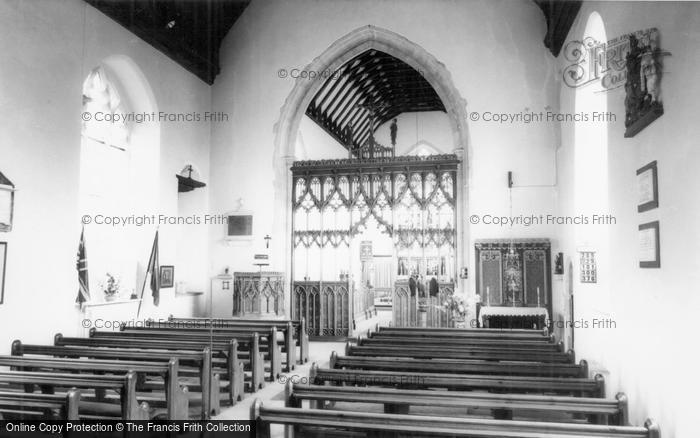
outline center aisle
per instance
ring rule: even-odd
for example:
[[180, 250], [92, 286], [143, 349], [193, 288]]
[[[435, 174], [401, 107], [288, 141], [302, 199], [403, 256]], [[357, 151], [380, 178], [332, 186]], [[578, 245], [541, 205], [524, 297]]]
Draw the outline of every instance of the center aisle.
[[[283, 373], [281, 378], [273, 383], [267, 381], [265, 387], [252, 395], [247, 393], [243, 400], [232, 407], [223, 408], [219, 416], [212, 417], [212, 420], [244, 420], [250, 418], [250, 408], [256, 398], [263, 400], [267, 406], [273, 406], [284, 407], [284, 393], [286, 380], [293, 377], [295, 382], [308, 383], [308, 377], [311, 366], [315, 361], [320, 367], [328, 367], [330, 355], [333, 351], [342, 352], [345, 348], [345, 342], [310, 342], [309, 349], [309, 361], [303, 365], [298, 364], [292, 373]], [[377, 316], [368, 320], [361, 321], [358, 325], [357, 333], [366, 334], [368, 329], [374, 329], [377, 324], [387, 326], [391, 318], [391, 310], [387, 311], [379, 310]], [[280, 437], [283, 429], [279, 426], [280, 432]]]

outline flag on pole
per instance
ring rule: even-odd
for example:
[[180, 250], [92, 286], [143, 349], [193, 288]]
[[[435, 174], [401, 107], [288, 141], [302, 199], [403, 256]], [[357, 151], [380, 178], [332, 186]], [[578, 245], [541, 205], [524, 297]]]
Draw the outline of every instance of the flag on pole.
[[159, 292], [160, 288], [158, 246], [158, 231], [157, 229], [152, 247], [152, 251], [150, 256], [142, 289], [139, 304], [137, 311], [137, 317], [139, 316], [146, 284], [146, 280], [149, 274], [151, 274], [150, 285], [155, 306], [159, 306]]
[[84, 234], [84, 226], [81, 233], [77, 255], [77, 260], [76, 267], [78, 272], [79, 288], [78, 294], [75, 302], [79, 304], [82, 308], [82, 304], [90, 299], [89, 287], [88, 272], [87, 258]]
[[156, 233], [148, 266], [147, 273], [151, 274], [150, 286], [154, 302], [154, 305], [159, 306], [160, 275], [159, 268], [159, 259], [158, 236], [158, 230]]

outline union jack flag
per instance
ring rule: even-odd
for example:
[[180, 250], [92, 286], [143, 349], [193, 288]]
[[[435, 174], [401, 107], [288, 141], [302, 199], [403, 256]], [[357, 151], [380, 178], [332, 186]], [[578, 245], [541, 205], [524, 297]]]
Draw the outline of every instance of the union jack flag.
[[78, 295], [76, 301], [82, 308], [82, 304], [90, 299], [88, 272], [87, 257], [85, 245], [84, 227], [81, 233], [77, 256], [77, 260], [76, 267], [78, 272], [79, 288]]

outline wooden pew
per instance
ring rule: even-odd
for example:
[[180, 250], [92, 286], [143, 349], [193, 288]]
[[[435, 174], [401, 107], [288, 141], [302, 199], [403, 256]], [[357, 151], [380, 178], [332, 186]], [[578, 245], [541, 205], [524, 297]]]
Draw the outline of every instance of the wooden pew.
[[[54, 346], [73, 346], [99, 348], [125, 348], [167, 351], [200, 351], [205, 348], [211, 348], [214, 362], [217, 357], [222, 357], [226, 363], [226, 378], [232, 381], [236, 381], [240, 372], [240, 361], [238, 357], [238, 341], [234, 340], [229, 342], [185, 341], [154, 339], [120, 338], [83, 338], [67, 337], [57, 334], [54, 339]], [[253, 336], [250, 348], [253, 353], [249, 362], [252, 374], [251, 391], [255, 392], [264, 385], [264, 370], [262, 354], [259, 353], [257, 336]]]
[[[300, 363], [308, 363], [309, 341], [308, 331], [305, 318], [298, 320], [251, 319], [229, 318], [201, 318], [196, 317], [184, 318], [177, 318], [170, 315], [169, 321], [184, 323], [188, 323], [201, 324], [205, 327], [212, 324], [218, 327], [248, 327], [265, 329], [269, 329], [274, 325], [278, 326], [279, 323], [290, 324], [294, 327], [294, 332], [292, 335], [299, 347], [299, 359]], [[290, 332], [286, 332], [287, 337]]]
[[[265, 354], [265, 359], [270, 362], [270, 380], [273, 381], [278, 378], [281, 373], [282, 353], [277, 342], [278, 332], [274, 326], [267, 332], [261, 332], [260, 330], [250, 331], [234, 329], [214, 330], [199, 328], [188, 329], [168, 328], [130, 327], [122, 326], [121, 331], [98, 331], [93, 329], [90, 333], [90, 337], [141, 337], [171, 339], [184, 339], [207, 340], [211, 339], [226, 342], [232, 340], [237, 340], [245, 347], [255, 333], [259, 336], [259, 350]], [[239, 348], [239, 359], [246, 358], [247, 352]]]
[[377, 326], [375, 333], [379, 336], [387, 336], [410, 337], [476, 339], [525, 341], [542, 342], [552, 343], [554, 338], [547, 330], [517, 330], [495, 329], [464, 329], [442, 328], [415, 328], [381, 327]]
[[5, 415], [9, 415], [23, 419], [47, 419], [69, 421], [77, 421], [80, 419], [79, 414], [80, 391], [74, 388], [69, 390], [64, 394], [53, 394], [31, 393], [8, 391], [0, 391], [0, 420]]
[[[201, 331], [223, 333], [231, 332], [248, 333], [268, 333], [274, 328], [282, 335], [278, 341], [281, 351], [286, 358], [285, 371], [292, 371], [296, 366], [297, 361], [302, 352], [302, 343], [298, 341], [297, 329], [291, 321], [281, 320], [277, 322], [249, 324], [218, 322], [209, 320], [198, 320], [176, 319], [172, 318], [168, 320], [149, 321], [145, 327], [137, 327], [123, 326], [123, 330], [169, 329], [170, 330], [193, 331]], [[297, 342], [301, 345], [299, 355], [297, 353]]]
[[451, 390], [484, 390], [496, 392], [529, 393], [551, 393], [559, 395], [567, 395], [595, 397], [601, 398], [605, 396], [603, 375], [598, 374], [593, 379], [585, 378], [573, 378], [526, 376], [458, 374], [414, 372], [362, 370], [344, 370], [325, 368], [319, 368], [313, 363], [309, 375], [309, 383], [320, 385], [326, 382], [339, 385], [383, 386], [413, 389], [441, 388]]
[[[90, 389], [97, 391], [113, 390], [119, 392], [121, 402], [120, 417], [124, 420], [149, 420], [151, 410], [147, 402], [138, 403], [136, 393], [137, 373], [131, 371], [121, 375], [64, 374], [60, 373], [34, 372], [24, 371], [0, 371], [0, 382], [5, 384], [28, 385], [33, 385], [41, 387], [43, 392], [53, 393], [58, 389], [65, 388], [69, 390], [73, 388]], [[81, 419], [102, 418], [98, 415], [81, 415]]]
[[468, 359], [494, 361], [518, 361], [552, 363], [575, 363], [574, 351], [570, 350], [566, 353], [554, 352], [534, 352], [527, 350], [512, 351], [500, 349], [473, 347], [465, 347], [457, 349], [442, 347], [438, 344], [431, 347], [422, 347], [418, 349], [409, 346], [375, 345], [365, 343], [362, 339], [358, 339], [357, 345], [346, 343], [345, 356], [370, 356], [399, 357], [455, 359]]
[[572, 364], [564, 364], [517, 362], [493, 362], [470, 360], [401, 358], [391, 357], [373, 357], [339, 356], [334, 350], [331, 355], [329, 367], [333, 369], [357, 369], [387, 371], [399, 371], [429, 373], [471, 374], [530, 376], [571, 377], [588, 377], [588, 366], [585, 360], [582, 360], [580, 365]]
[[[231, 404], [241, 400], [244, 391], [243, 370], [240, 368], [233, 381], [228, 382], [228, 388], [220, 379], [219, 373], [214, 372], [211, 350], [208, 346], [200, 352], [170, 351], [161, 351], [123, 348], [70, 347], [24, 344], [16, 339], [12, 344], [11, 354], [15, 356], [73, 358], [85, 358], [142, 361], [154, 361], [167, 362], [171, 359], [177, 359], [181, 365], [180, 370], [180, 375], [195, 375], [199, 380], [199, 390], [202, 394], [202, 411], [217, 415], [220, 411], [221, 388], [226, 389]], [[192, 389], [193, 385], [188, 384], [188, 388]], [[196, 371], [191, 372], [189, 367]], [[226, 366], [225, 360], [222, 367]]]
[[[165, 398], [165, 405], [167, 412], [167, 420], [189, 420], [189, 411], [188, 388], [180, 386], [178, 378], [179, 374], [179, 363], [177, 359], [171, 359], [167, 362], [124, 361], [118, 360], [95, 360], [51, 358], [30, 358], [18, 356], [0, 356], [0, 366], [8, 366], [15, 370], [26, 371], [56, 371], [67, 372], [80, 371], [101, 374], [105, 373], [112, 374], [125, 374], [131, 371], [143, 376], [162, 376], [164, 380]], [[150, 407], [156, 407], [161, 404], [157, 397], [152, 397], [148, 399]], [[203, 419], [209, 418], [209, 412], [202, 412]], [[137, 392], [141, 385], [137, 385]]]
[[628, 424], [628, 404], [626, 395], [620, 393], [613, 399], [552, 396], [512, 394], [501, 394], [428, 390], [406, 390], [387, 388], [308, 385], [297, 384], [288, 381], [285, 390], [285, 406], [301, 408], [304, 400], [309, 401], [311, 406], [316, 405], [322, 409], [323, 402], [367, 403], [383, 405], [385, 413], [408, 414], [411, 406], [419, 406], [453, 408], [474, 408], [491, 409], [497, 415], [501, 415], [504, 410], [507, 417], [511, 419], [514, 410], [536, 414], [563, 413], [573, 415], [586, 415], [600, 424], [612, 424], [624, 426]]
[[[489, 437], [510, 438], [560, 438], [564, 437], [589, 438], [660, 438], [659, 426], [651, 420], [647, 420], [644, 427], [596, 425], [571, 423], [555, 423], [425, 416], [321, 410], [265, 407], [259, 399], [251, 407], [251, 420], [256, 421], [257, 437], [270, 438], [270, 424], [280, 424], [290, 426], [286, 430], [286, 438], [294, 438], [294, 427], [303, 427], [303, 431], [297, 435], [307, 437], [343, 436], [394, 437], [405, 436], [440, 437], [447, 436], [477, 438]], [[331, 434], [326, 428], [334, 429]]]
[[415, 348], [415, 349], [434, 346], [438, 345], [444, 348], [450, 347], [454, 349], [480, 347], [481, 348], [495, 350], [550, 352], [564, 352], [563, 342], [556, 343], [529, 341], [518, 341], [479, 339], [457, 338], [446, 338], [434, 339], [422, 337], [385, 336], [374, 333], [370, 333], [369, 337], [363, 338], [362, 345], [375, 345], [406, 346]]
[[256, 333], [227, 333], [223, 334], [203, 332], [199, 333], [181, 332], [173, 330], [161, 330], [117, 331], [104, 331], [90, 330], [90, 337], [104, 339], [133, 339], [162, 340], [168, 342], [199, 342], [205, 345], [211, 342], [224, 343], [229, 343], [235, 340], [238, 344], [238, 359], [247, 364], [252, 362], [250, 358], [251, 349], [255, 350], [262, 358], [261, 364], [264, 371], [264, 363], [268, 361], [270, 365], [269, 372], [270, 381], [275, 381], [281, 373], [281, 353], [276, 342], [269, 341], [276, 338], [277, 333], [274, 327], [270, 332], [261, 334]]

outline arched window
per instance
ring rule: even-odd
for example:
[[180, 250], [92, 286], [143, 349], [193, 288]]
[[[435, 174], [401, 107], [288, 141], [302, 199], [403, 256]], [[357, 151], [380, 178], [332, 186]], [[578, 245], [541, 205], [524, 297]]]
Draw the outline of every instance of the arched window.
[[86, 229], [86, 237], [90, 259], [90, 286], [92, 299], [99, 301], [103, 298], [101, 292], [107, 272], [126, 286], [126, 278], [133, 276], [134, 267], [130, 257], [131, 232], [127, 229], [119, 229], [101, 224], [101, 217], [125, 217], [131, 213], [133, 192], [132, 187], [132, 155], [129, 145], [130, 136], [129, 127], [124, 121], [126, 104], [102, 67], [93, 69], [83, 83], [83, 123], [81, 133], [81, 158], [80, 203], [81, 216], [87, 215], [93, 219], [93, 224]]
[[86, 138], [96, 142], [122, 150], [126, 150], [129, 140], [129, 132], [124, 116], [126, 112], [122, 101], [114, 86], [108, 80], [103, 67], [96, 67], [89, 75], [83, 85], [83, 120], [82, 135]]

